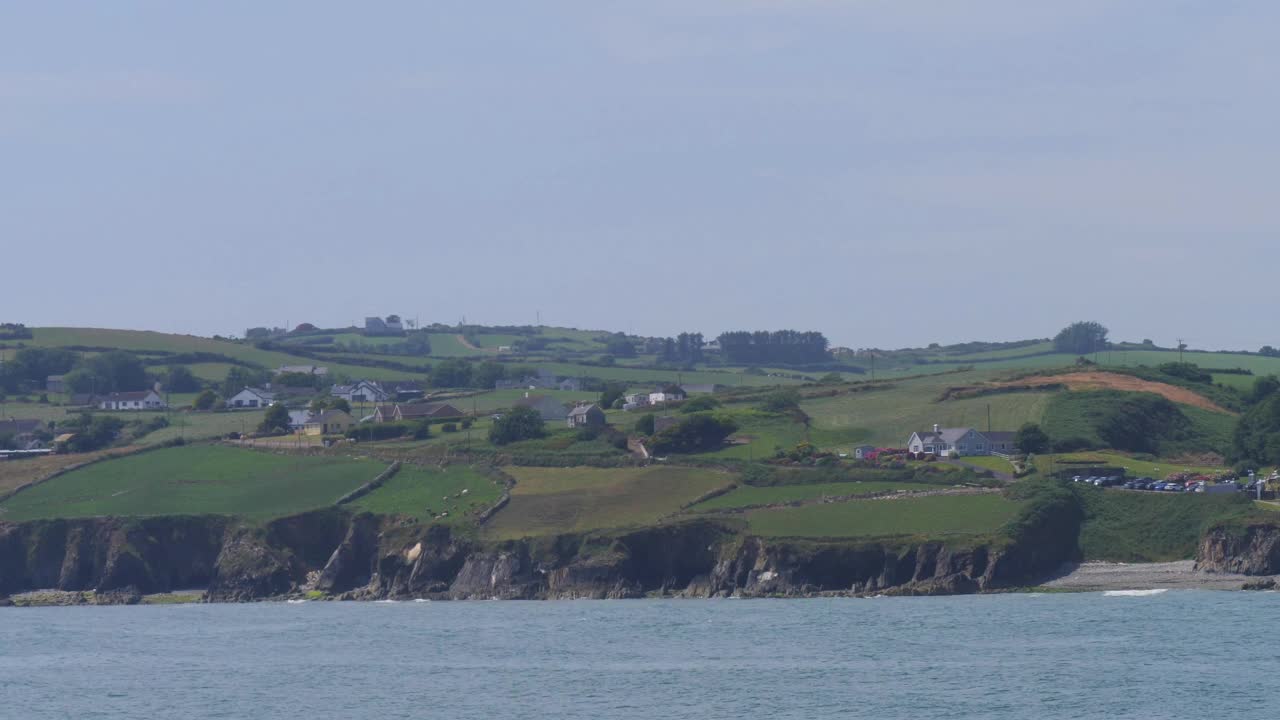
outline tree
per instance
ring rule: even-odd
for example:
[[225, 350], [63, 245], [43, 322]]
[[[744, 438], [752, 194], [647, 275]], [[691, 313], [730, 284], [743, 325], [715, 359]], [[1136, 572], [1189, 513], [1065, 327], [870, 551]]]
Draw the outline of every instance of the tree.
[[776, 390], [766, 395], [761, 407], [767, 412], [782, 413], [798, 408], [801, 398], [798, 390], [787, 388]]
[[197, 410], [205, 411], [211, 409], [217, 401], [217, 395], [211, 390], [206, 389], [197, 396], [193, 402], [193, 407]]
[[624, 334], [620, 333], [616, 333], [608, 338], [605, 344], [606, 352], [616, 357], [630, 358], [636, 356], [636, 349], [633, 341]]
[[534, 409], [526, 407], [517, 407], [493, 422], [488, 435], [490, 442], [496, 445], [504, 445], [522, 440], [545, 437], [546, 432], [541, 415]]
[[702, 413], [690, 416], [679, 423], [662, 431], [656, 435], [651, 443], [651, 449], [656, 452], [690, 452], [717, 447], [730, 435], [738, 429], [737, 423], [731, 417]]
[[1238, 421], [1233, 438], [1233, 451], [1234, 459], [1259, 464], [1280, 464], [1280, 394], [1273, 393], [1254, 406]]
[[118, 350], [114, 350], [88, 358], [83, 367], [96, 378], [94, 392], [118, 392], [144, 390], [151, 384], [142, 361], [132, 353]]
[[1269, 345], [1265, 345], [1259, 350], [1259, 354], [1268, 357], [1280, 357], [1280, 351]]
[[680, 412], [684, 414], [713, 410], [719, 407], [722, 404], [710, 395], [699, 395], [688, 400], [683, 403], [680, 408]]
[[313, 414], [319, 414], [323, 412], [331, 406], [329, 397], [317, 397], [310, 402], [308, 408], [309, 412]]
[[348, 401], [344, 398], [335, 398], [329, 401], [329, 408], [336, 410], [339, 410], [343, 412], [350, 413], [351, 411], [351, 407]]
[[199, 392], [202, 386], [200, 381], [188, 367], [181, 365], [175, 365], [168, 368], [165, 378], [165, 386], [168, 391], [182, 393]]
[[67, 444], [67, 449], [76, 452], [86, 452], [99, 449], [108, 445], [114, 441], [125, 424], [120, 418], [109, 415], [100, 415], [92, 416], [86, 413], [79, 418], [77, 430]]
[[221, 389], [221, 396], [226, 397], [232, 397], [246, 387], [254, 387], [262, 385], [269, 381], [270, 376], [267, 371], [240, 366], [233, 366], [229, 369]]
[[432, 385], [436, 387], [448, 388], [472, 386], [472, 364], [460, 358], [450, 358], [439, 363], [435, 368], [431, 377]]
[[839, 372], [831, 372], [822, 376], [818, 381], [819, 384], [839, 384], [845, 381], [843, 377]]
[[1280, 378], [1274, 375], [1260, 377], [1255, 380], [1251, 390], [1246, 397], [1246, 402], [1252, 405], [1261, 402], [1277, 392], [1280, 388]]
[[608, 409], [613, 407], [619, 399], [623, 398], [627, 387], [625, 383], [617, 382], [606, 382], [599, 398], [599, 404], [601, 408]]
[[506, 378], [506, 369], [504, 365], [498, 362], [488, 360], [481, 363], [475, 367], [472, 373], [471, 382], [475, 387], [489, 389], [494, 388], [497, 382]]
[[634, 428], [637, 433], [647, 436], [653, 434], [655, 430], [655, 425], [656, 419], [654, 414], [650, 413], [641, 416], [635, 423]]
[[288, 410], [283, 404], [273, 404], [268, 407], [263, 419], [257, 428], [257, 432], [261, 434], [281, 434], [288, 431], [290, 423], [290, 418]]
[[1062, 353], [1069, 353], [1077, 355], [1087, 355], [1101, 350], [1105, 350], [1108, 346], [1108, 329], [1099, 323], [1090, 321], [1080, 321], [1072, 324], [1062, 329], [1053, 340], [1055, 351]]
[[1027, 455], [1045, 452], [1049, 446], [1049, 437], [1037, 423], [1026, 423], [1015, 434], [1014, 442], [1019, 451]]

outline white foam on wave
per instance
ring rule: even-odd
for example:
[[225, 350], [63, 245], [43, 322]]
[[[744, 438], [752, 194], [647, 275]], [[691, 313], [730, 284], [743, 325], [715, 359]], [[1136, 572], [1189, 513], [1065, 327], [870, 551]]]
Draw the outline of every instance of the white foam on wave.
[[1103, 596], [1120, 597], [1144, 597], [1158, 595], [1167, 592], [1167, 588], [1162, 589], [1123, 590], [1104, 591]]
[[414, 601], [416, 603], [428, 603], [432, 601], [430, 599], [422, 598], [415, 598]]
[[308, 602], [308, 600], [302, 599], [286, 599], [287, 604], [300, 604]]

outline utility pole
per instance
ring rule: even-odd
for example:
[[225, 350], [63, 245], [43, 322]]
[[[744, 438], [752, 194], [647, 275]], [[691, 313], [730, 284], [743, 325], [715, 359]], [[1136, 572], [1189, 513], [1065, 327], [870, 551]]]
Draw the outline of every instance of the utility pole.
[[1179, 361], [1180, 365], [1183, 361], [1184, 339], [1180, 337], [1177, 338], [1179, 357]]

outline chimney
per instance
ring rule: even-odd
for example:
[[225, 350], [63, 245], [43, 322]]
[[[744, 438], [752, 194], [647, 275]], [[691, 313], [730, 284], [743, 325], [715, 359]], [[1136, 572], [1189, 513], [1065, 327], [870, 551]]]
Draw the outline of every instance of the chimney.
[[933, 430], [934, 434], [938, 434], [940, 431], [940, 425], [938, 424], [934, 424], [933, 426]]

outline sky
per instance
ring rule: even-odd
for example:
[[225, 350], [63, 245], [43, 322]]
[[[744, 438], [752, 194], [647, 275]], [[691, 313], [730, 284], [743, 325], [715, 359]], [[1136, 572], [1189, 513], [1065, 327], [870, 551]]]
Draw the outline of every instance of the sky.
[[363, 316], [397, 313], [426, 323], [551, 324], [651, 335], [784, 328], [821, 330], [837, 345], [884, 348], [1050, 336], [1069, 321], [1097, 319], [1117, 338], [1217, 349], [1280, 344], [1270, 313], [1279, 248], [1280, 66], [1280, 3], [1230, 0], [969, 0], [719, 0], [438, 2], [45, 2], [0, 5], [0, 321], [239, 335], [249, 326], [362, 323]]

